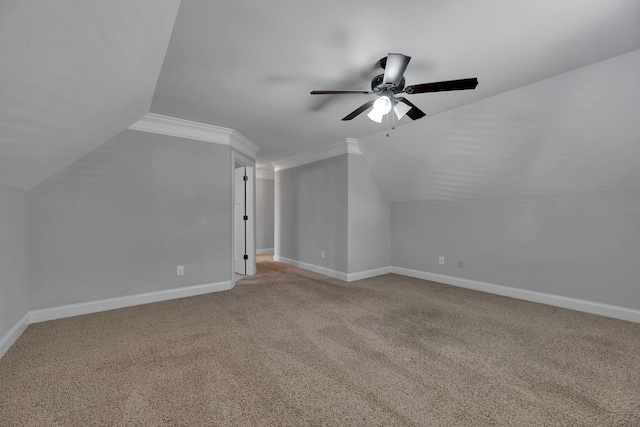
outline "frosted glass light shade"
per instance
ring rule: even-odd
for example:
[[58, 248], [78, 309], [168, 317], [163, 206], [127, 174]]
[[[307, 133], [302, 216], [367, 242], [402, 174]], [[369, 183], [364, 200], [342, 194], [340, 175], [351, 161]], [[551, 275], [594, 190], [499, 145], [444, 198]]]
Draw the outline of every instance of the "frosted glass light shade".
[[392, 105], [391, 104], [391, 100], [386, 96], [381, 96], [373, 103], [373, 108], [367, 115], [371, 120], [381, 124], [382, 117], [388, 113], [391, 109]]
[[382, 119], [384, 115], [378, 112], [377, 110], [373, 109], [366, 115], [373, 121], [379, 123], [381, 123]]
[[403, 102], [397, 102], [394, 108], [395, 113], [398, 119], [399, 120], [406, 115], [406, 114], [412, 107], [408, 105]]

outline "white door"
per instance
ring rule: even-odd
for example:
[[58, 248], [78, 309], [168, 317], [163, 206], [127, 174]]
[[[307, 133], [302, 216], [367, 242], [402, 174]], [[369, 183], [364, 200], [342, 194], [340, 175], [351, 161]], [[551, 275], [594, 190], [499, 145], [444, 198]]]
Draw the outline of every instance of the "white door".
[[246, 211], [246, 194], [245, 167], [241, 167], [234, 170], [234, 186], [235, 190], [234, 199], [234, 224], [235, 230], [234, 232], [235, 244], [234, 265], [236, 273], [246, 275], [246, 262], [245, 255], [247, 254], [246, 249], [246, 223], [245, 219]]
[[254, 172], [254, 167], [250, 166], [245, 166], [245, 176], [247, 176], [245, 191], [245, 210], [248, 220], [244, 221], [246, 225], [245, 230], [246, 241], [245, 249], [248, 256], [246, 264], [246, 275], [256, 275], [255, 248], [255, 200], [254, 191], [255, 185]]

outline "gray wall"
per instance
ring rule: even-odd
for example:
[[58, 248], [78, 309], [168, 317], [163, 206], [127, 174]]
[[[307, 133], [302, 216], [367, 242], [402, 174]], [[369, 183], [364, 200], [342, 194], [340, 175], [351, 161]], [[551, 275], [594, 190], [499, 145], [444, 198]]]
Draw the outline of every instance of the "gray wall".
[[[345, 273], [353, 273], [390, 266], [391, 210], [390, 204], [364, 158], [359, 155], [346, 154], [282, 171], [276, 172], [276, 255]], [[324, 249], [327, 258], [322, 260], [320, 253]]]
[[[392, 202], [392, 262], [395, 266], [464, 278], [495, 284], [636, 309], [640, 309], [640, 191], [613, 191], [570, 194], [472, 199], [446, 202]], [[438, 265], [438, 256], [445, 256], [445, 266]], [[458, 267], [457, 260], [463, 260], [463, 270]]]
[[[348, 201], [347, 197], [348, 165], [348, 155], [347, 154], [276, 172], [275, 189], [276, 198], [275, 221], [275, 255], [346, 273], [348, 268]], [[327, 258], [322, 259], [320, 253], [324, 249]]]
[[27, 243], [28, 236], [27, 223], [27, 193], [23, 191], [0, 184], [0, 332], [1, 339], [29, 310], [28, 294]]
[[[124, 131], [29, 192], [29, 217], [31, 228], [29, 245], [30, 261], [30, 307], [35, 309], [230, 280], [231, 246], [231, 151], [227, 146], [135, 131]], [[178, 265], [185, 265], [185, 276], [178, 277], [175, 271]]]
[[256, 248], [257, 250], [274, 248], [274, 179], [256, 179]]
[[390, 203], [385, 195], [363, 156], [348, 154], [348, 272], [352, 273], [390, 266], [391, 212]]

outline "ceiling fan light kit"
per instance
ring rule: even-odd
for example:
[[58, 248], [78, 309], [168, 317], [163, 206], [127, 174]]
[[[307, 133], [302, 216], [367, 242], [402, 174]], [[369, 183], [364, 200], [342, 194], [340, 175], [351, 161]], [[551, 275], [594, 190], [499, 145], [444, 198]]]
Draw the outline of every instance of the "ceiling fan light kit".
[[471, 78], [414, 85], [405, 87], [404, 73], [412, 57], [397, 53], [390, 53], [376, 63], [385, 70], [384, 74], [377, 75], [371, 80], [371, 91], [337, 90], [317, 90], [311, 91], [311, 95], [360, 94], [369, 95], [373, 94], [379, 96], [376, 100], [367, 102], [343, 118], [343, 121], [351, 120], [370, 108], [374, 107], [367, 115], [370, 119], [378, 123], [382, 123], [382, 118], [393, 109], [399, 121], [405, 114], [414, 121], [427, 115], [416, 106], [405, 98], [395, 96], [401, 94], [416, 94], [430, 92], [434, 92], [475, 89], [478, 84], [477, 78]]

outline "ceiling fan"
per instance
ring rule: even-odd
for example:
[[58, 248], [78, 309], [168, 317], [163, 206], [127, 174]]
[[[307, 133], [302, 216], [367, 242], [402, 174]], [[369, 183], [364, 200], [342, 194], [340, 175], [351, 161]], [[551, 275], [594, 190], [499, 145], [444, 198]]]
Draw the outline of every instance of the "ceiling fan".
[[371, 107], [374, 107], [367, 115], [373, 121], [381, 123], [383, 116], [390, 112], [392, 107], [399, 120], [406, 115], [414, 121], [425, 116], [424, 112], [404, 97], [395, 95], [447, 91], [475, 89], [478, 83], [477, 78], [473, 78], [418, 84], [405, 87], [405, 79], [403, 75], [412, 57], [397, 53], [389, 53], [387, 56], [378, 61], [377, 65], [385, 70], [384, 74], [377, 75], [371, 80], [371, 91], [316, 90], [309, 92], [313, 95], [352, 94], [377, 95], [377, 99], [369, 101], [346, 116], [341, 120], [346, 121], [351, 120]]

